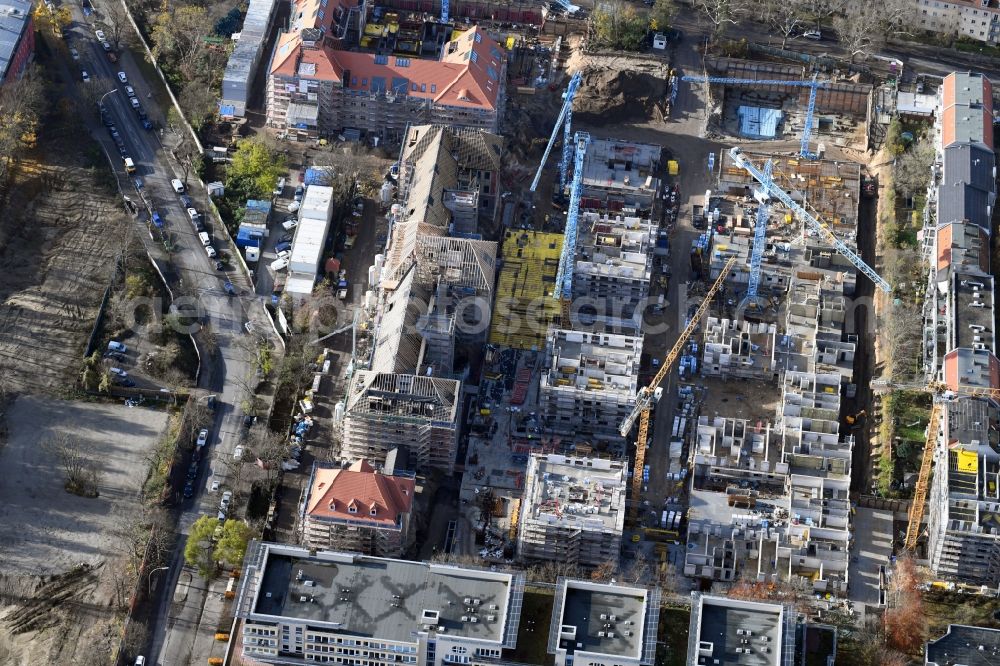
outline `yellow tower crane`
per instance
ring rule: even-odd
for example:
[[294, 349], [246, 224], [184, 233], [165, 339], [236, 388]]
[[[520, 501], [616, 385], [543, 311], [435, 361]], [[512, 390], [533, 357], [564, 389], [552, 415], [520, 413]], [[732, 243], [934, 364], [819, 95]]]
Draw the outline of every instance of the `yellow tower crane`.
[[895, 383], [882, 380], [875, 380], [870, 383], [874, 392], [881, 392], [894, 389], [925, 391], [934, 395], [934, 400], [928, 425], [923, 453], [913, 498], [908, 515], [908, 521], [904, 544], [906, 550], [913, 550], [916, 546], [919, 538], [921, 526], [925, 512], [933, 461], [933, 456], [944, 405], [940, 398], [948, 394], [976, 397], [984, 397], [1000, 400], [1000, 389], [986, 388], [963, 385], [951, 386], [942, 382], [932, 382], [925, 385], [918, 384]]
[[627, 437], [638, 418], [639, 422], [632, 478], [632, 503], [628, 519], [634, 524], [637, 514], [642, 485], [642, 473], [644, 466], [645, 451], [650, 419], [651, 407], [654, 395], [681, 353], [685, 345], [698, 326], [701, 319], [710, 306], [712, 299], [721, 288], [725, 279], [735, 264], [737, 259], [733, 257], [728, 260], [710, 289], [706, 293], [702, 302], [664, 359], [657, 373], [648, 385], [638, 391], [635, 408], [620, 424], [619, 431], [622, 437]]

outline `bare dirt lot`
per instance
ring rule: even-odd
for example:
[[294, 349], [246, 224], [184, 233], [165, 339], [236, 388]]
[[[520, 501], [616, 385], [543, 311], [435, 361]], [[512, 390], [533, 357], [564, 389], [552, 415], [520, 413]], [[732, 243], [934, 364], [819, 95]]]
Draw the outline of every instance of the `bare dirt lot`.
[[[167, 421], [167, 413], [142, 408], [64, 401], [22, 395], [11, 404], [7, 412], [8, 438], [0, 453], [3, 478], [0, 489], [0, 663], [90, 663], [82, 651], [91, 652], [97, 644], [116, 643], [118, 635], [112, 605], [114, 572], [121, 569], [121, 542], [112, 534], [138, 506], [137, 498], [146, 475], [147, 459]], [[63, 471], [44, 443], [62, 435], [70, 435], [101, 467], [98, 498], [82, 498], [65, 492]]]
[[87, 164], [105, 160], [103, 155], [86, 156], [72, 147], [80, 143], [69, 141], [56, 129], [46, 135], [45, 142], [35, 154], [21, 164], [0, 211], [0, 370], [7, 392], [57, 392], [71, 384], [80, 367], [80, 361], [104, 291], [110, 278], [117, 241], [121, 236], [122, 212], [107, 184], [106, 173]]

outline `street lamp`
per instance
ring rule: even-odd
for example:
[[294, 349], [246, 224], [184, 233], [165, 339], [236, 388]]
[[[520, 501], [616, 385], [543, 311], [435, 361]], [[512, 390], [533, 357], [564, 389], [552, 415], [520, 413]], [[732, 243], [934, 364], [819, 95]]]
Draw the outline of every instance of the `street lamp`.
[[103, 109], [103, 103], [105, 98], [109, 95], [113, 93], [118, 92], [118, 88], [117, 87], [109, 91], [103, 94], [98, 103], [99, 108]]
[[150, 571], [147, 577], [147, 596], [151, 597], [151, 587], [152, 577], [154, 573], [165, 570], [169, 569], [169, 566], [161, 566]]

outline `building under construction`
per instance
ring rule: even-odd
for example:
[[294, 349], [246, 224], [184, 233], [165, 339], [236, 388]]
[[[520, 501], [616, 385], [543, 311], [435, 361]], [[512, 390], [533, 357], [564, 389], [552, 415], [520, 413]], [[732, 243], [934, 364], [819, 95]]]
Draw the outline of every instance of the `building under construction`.
[[610, 443], [620, 448], [623, 440], [618, 430], [619, 424], [634, 410], [638, 385], [638, 373], [642, 349], [642, 337], [574, 331], [554, 328], [549, 331], [547, 345], [548, 370], [541, 375], [539, 394], [539, 407], [548, 432], [578, 443], [587, 443], [605, 448]]
[[529, 458], [517, 534], [518, 555], [524, 561], [550, 561], [587, 567], [595, 567], [606, 562], [616, 562], [619, 557], [625, 517], [627, 463], [621, 461], [604, 459], [534, 454]]
[[489, 340], [492, 344], [524, 350], [540, 350], [544, 348], [548, 327], [560, 319], [560, 304], [553, 293], [564, 236], [560, 234], [511, 229], [506, 231], [501, 249], [503, 262], [496, 290], [497, 295]]
[[412, 460], [422, 469], [435, 468], [449, 474], [453, 473], [456, 454], [461, 381], [436, 377], [357, 370], [351, 379], [347, 395], [343, 419], [341, 458], [350, 461], [364, 459], [376, 464], [384, 463], [388, 452], [402, 444], [407, 446]]

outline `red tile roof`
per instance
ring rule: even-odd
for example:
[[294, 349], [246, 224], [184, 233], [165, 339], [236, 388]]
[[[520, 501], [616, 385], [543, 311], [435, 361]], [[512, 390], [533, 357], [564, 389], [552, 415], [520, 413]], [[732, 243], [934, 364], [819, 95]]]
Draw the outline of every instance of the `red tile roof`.
[[[271, 69], [271, 74], [344, 83], [344, 87], [359, 94], [386, 91], [432, 100], [435, 104], [458, 107], [497, 109], [504, 55], [499, 45], [477, 27], [464, 33], [445, 46], [445, 54], [440, 61], [337, 50], [328, 47], [302, 48], [298, 32], [284, 34], [279, 39]], [[313, 65], [315, 69], [305, 73], [301, 64]]]
[[410, 513], [415, 485], [414, 479], [400, 476], [388, 476], [374, 470], [370, 464], [363, 460], [356, 462], [346, 469], [334, 468], [320, 468], [316, 470], [310, 492], [306, 513], [311, 517], [324, 518], [334, 518], [371, 523], [375, 526], [393, 526], [397, 524], [400, 514]]

